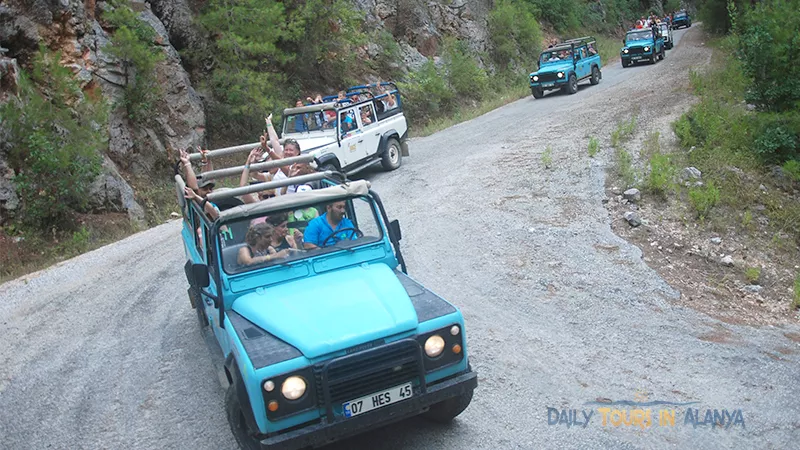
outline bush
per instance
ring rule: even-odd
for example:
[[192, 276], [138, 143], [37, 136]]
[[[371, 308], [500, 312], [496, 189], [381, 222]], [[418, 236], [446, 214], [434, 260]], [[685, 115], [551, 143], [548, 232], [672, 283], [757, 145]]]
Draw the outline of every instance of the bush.
[[796, 181], [800, 182], [800, 160], [789, 160], [782, 166], [783, 172]]
[[494, 7], [490, 13], [488, 21], [490, 37], [493, 49], [491, 54], [494, 61], [501, 69], [507, 69], [516, 66], [529, 67], [538, 57], [542, 44], [542, 33], [538, 23], [535, 19], [530, 4], [512, 0], [500, 0], [495, 3]]
[[796, 109], [800, 104], [800, 66], [796, 60], [797, 49], [800, 48], [800, 3], [796, 0], [766, 0], [747, 10], [737, 25], [740, 45], [738, 55], [742, 63], [742, 67], [750, 82], [747, 99], [764, 110], [780, 112]]
[[106, 105], [88, 95], [85, 100], [78, 97], [80, 90], [72, 78], [71, 72], [59, 64], [60, 54], [50, 54], [42, 46], [33, 61], [34, 80], [39, 81], [43, 89], [40, 93], [23, 72], [20, 78], [19, 102], [13, 100], [0, 107], [0, 119], [9, 132], [10, 151], [9, 164], [16, 174], [14, 180], [22, 206], [22, 219], [26, 224], [43, 230], [71, 228], [71, 212], [86, 208], [88, 188], [99, 172], [101, 160], [100, 152], [106, 145], [105, 129], [107, 114]]
[[447, 40], [445, 41], [444, 61], [448, 80], [450, 85], [457, 95], [465, 99], [481, 100], [487, 89], [488, 77], [485, 71], [478, 65], [474, 55], [467, 47], [463, 41]]
[[588, 152], [589, 156], [593, 158], [599, 151], [599, 143], [598, 139], [594, 137], [590, 137], [588, 147]]
[[581, 25], [580, 19], [585, 11], [585, 7], [582, 2], [574, 0], [527, 0], [531, 2], [537, 17], [549, 23], [559, 32], [565, 32], [577, 30]]
[[449, 87], [444, 77], [434, 63], [430, 59], [417, 71], [409, 74], [407, 81], [399, 84], [400, 89], [404, 92], [404, 108], [408, 118], [416, 123], [424, 122], [440, 114], [447, 114], [453, 110], [455, 94]]
[[645, 188], [652, 193], [663, 196], [668, 192], [672, 185], [672, 181], [675, 175], [676, 170], [670, 159], [669, 155], [658, 153], [654, 153], [651, 157], [649, 163], [649, 172], [645, 180]]
[[694, 187], [689, 190], [689, 196], [690, 202], [696, 212], [698, 217], [702, 219], [706, 218], [712, 209], [720, 200], [720, 192], [715, 186], [713, 182], [709, 181], [705, 186], [699, 187]]
[[122, 68], [125, 74], [125, 83], [123, 103], [130, 119], [136, 122], [143, 123], [152, 119], [153, 115], [151, 111], [160, 96], [160, 92], [154, 72], [155, 65], [164, 58], [163, 52], [153, 45], [156, 34], [150, 25], [139, 19], [138, 15], [128, 6], [118, 0], [111, 3], [114, 9], [103, 14], [103, 18], [109, 21], [116, 28], [110, 37], [111, 44], [106, 46], [105, 50], [119, 59], [122, 63]]
[[761, 268], [757, 267], [749, 267], [745, 269], [745, 277], [749, 284], [757, 284], [761, 276]]

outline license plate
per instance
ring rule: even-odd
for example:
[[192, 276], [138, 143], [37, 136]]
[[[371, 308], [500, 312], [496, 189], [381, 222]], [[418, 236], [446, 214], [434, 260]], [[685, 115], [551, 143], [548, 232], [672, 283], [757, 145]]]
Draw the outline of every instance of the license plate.
[[345, 417], [352, 417], [398, 402], [411, 398], [413, 394], [412, 386], [411, 382], [406, 384], [394, 387], [387, 390], [378, 392], [353, 400], [343, 403], [343, 410]]
[[554, 85], [554, 82], [548, 82], [546, 83], [542, 83], [542, 86], [545, 87], [550, 87]]

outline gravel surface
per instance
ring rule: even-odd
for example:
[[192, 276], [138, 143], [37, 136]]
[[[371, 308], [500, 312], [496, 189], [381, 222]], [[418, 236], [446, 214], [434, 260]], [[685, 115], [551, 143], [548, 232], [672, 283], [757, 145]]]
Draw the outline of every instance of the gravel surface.
[[[412, 154], [396, 172], [367, 174], [383, 198], [390, 216], [399, 219], [404, 232], [403, 248], [411, 275], [460, 307], [465, 315], [472, 362], [481, 379], [472, 404], [451, 426], [437, 426], [416, 418], [337, 444], [334, 448], [407, 449], [588, 448], [609, 447], [788, 448], [800, 438], [799, 372], [800, 326], [753, 328], [730, 326], [673, 303], [678, 294], [641, 261], [641, 251], [612, 233], [607, 212], [602, 204], [608, 150], [591, 160], [587, 154], [588, 135], [607, 137], [617, 122], [637, 110], [641, 123], [684, 108], [692, 98], [684, 92], [671, 92], [667, 80], [685, 78], [688, 71], [709, 61], [700, 30], [677, 31], [680, 42], [659, 65], [620, 69], [618, 61], [606, 69], [600, 86], [583, 86], [573, 97], [555, 92], [538, 101], [529, 97], [411, 144]], [[200, 332], [186, 296], [179, 222], [171, 222], [0, 287], [0, 448], [234, 448], [225, 417], [217, 354]], [[597, 413], [586, 428], [547, 424], [547, 407], [585, 409], [595, 399], [638, 400], [697, 402], [696, 409], [741, 409], [746, 427], [717, 428], [684, 426], [680, 412], [675, 427], [640, 428], [603, 426]], [[548, 144], [552, 149], [553, 164], [546, 170], [540, 159]]]

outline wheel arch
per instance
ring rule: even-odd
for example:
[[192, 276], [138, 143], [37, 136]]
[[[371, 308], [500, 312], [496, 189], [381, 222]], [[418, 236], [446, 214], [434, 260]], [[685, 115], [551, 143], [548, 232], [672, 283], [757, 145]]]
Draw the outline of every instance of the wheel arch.
[[317, 158], [316, 159], [318, 168], [327, 164], [331, 164], [335, 166], [337, 170], [341, 170], [341, 164], [337, 157], [334, 153], [326, 153]]
[[377, 155], [383, 156], [388, 147], [388, 143], [389, 139], [394, 138], [399, 142], [401, 141], [400, 133], [394, 129], [389, 129], [382, 134], [379, 143]]
[[249, 398], [247, 390], [236, 360], [231, 351], [226, 358], [224, 365], [225, 374], [231, 384], [234, 388], [246, 423], [250, 430], [258, 431], [259, 430]]

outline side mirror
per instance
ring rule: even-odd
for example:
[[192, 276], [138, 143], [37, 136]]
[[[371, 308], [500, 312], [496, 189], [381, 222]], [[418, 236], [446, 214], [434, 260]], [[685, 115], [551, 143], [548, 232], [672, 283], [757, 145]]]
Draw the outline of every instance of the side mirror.
[[402, 239], [402, 235], [400, 225], [398, 220], [393, 220], [389, 222], [389, 231], [392, 236], [393, 236], [395, 241], [399, 241]]
[[626, 41], [623, 37], [622, 42], [622, 44], [625, 45], [626, 43]]
[[193, 264], [191, 270], [192, 268], [192, 274], [195, 282], [199, 288], [204, 288], [209, 286], [210, 282], [208, 268], [205, 264]]

